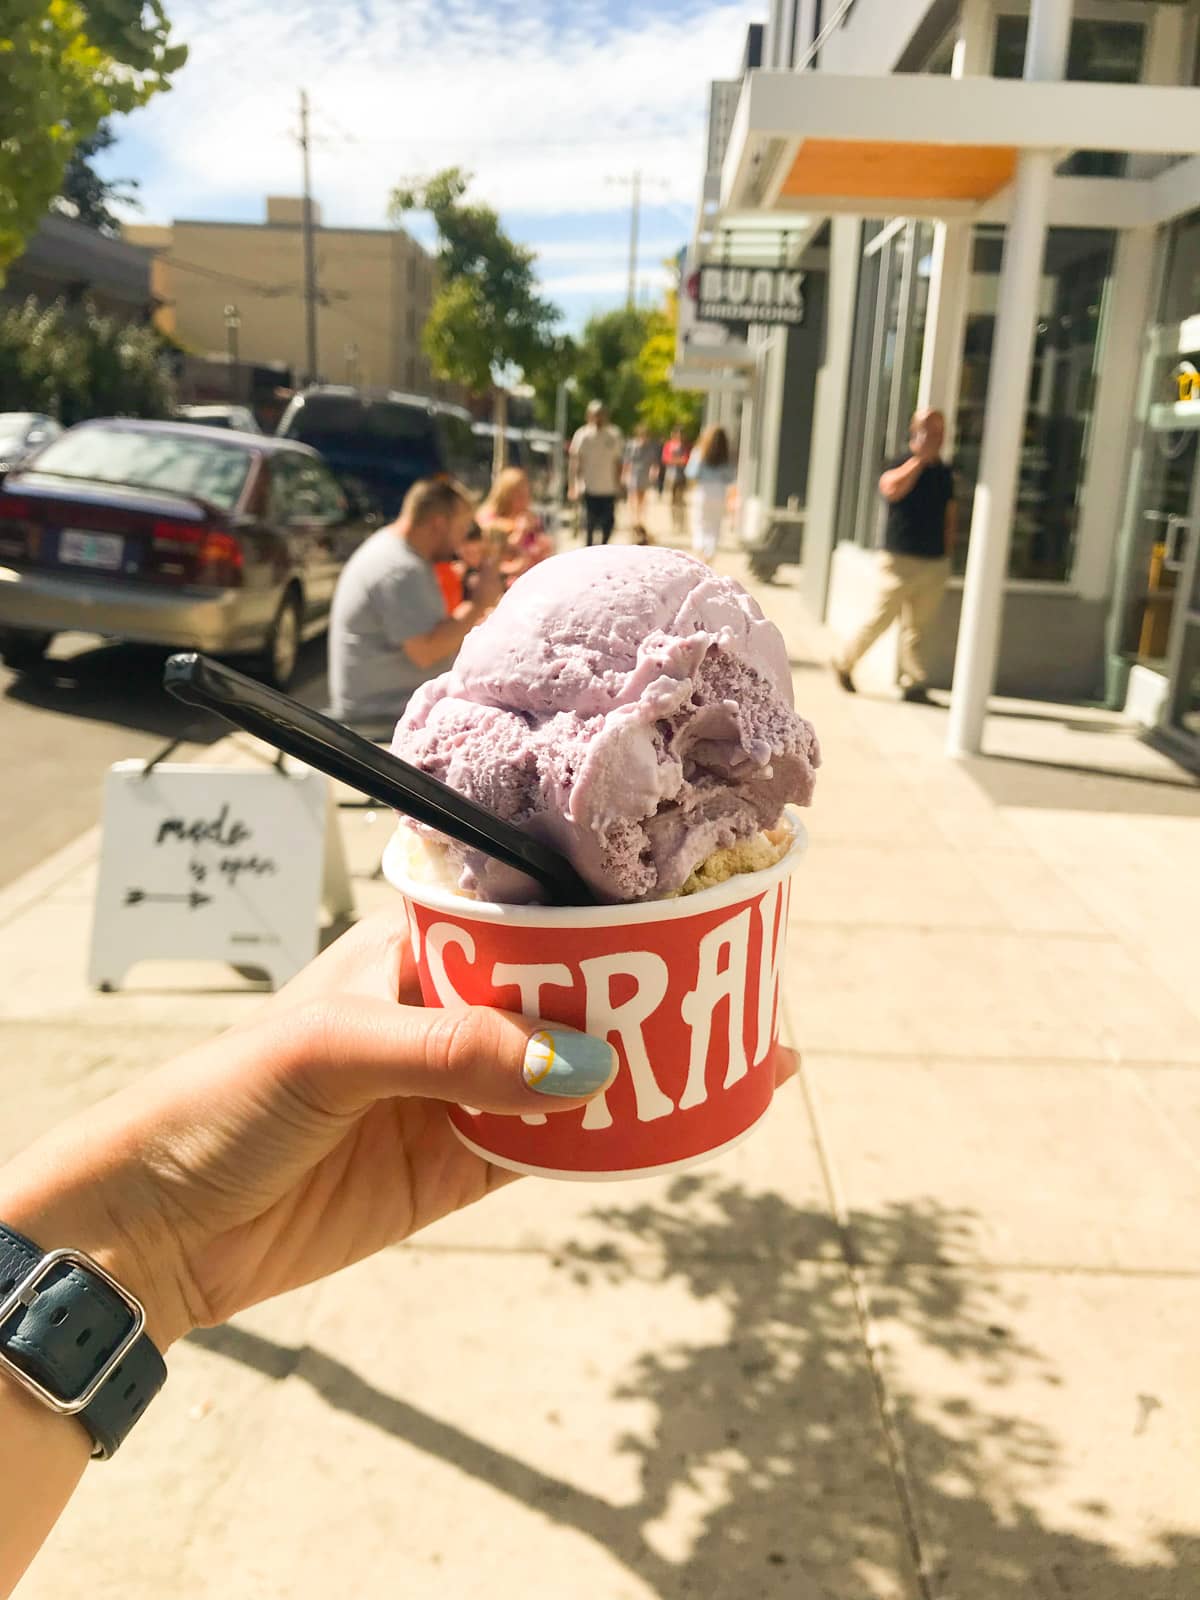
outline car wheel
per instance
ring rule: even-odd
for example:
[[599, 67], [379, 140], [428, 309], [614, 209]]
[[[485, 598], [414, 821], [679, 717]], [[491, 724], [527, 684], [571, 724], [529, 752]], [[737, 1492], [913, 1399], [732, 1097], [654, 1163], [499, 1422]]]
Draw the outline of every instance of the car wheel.
[[301, 641], [301, 606], [299, 596], [293, 591], [288, 591], [282, 600], [266, 639], [261, 659], [261, 673], [271, 685], [281, 690], [288, 687], [295, 673]]
[[0, 657], [11, 670], [22, 671], [34, 668], [42, 662], [54, 637], [51, 633], [40, 634], [32, 633], [14, 633], [0, 636]]

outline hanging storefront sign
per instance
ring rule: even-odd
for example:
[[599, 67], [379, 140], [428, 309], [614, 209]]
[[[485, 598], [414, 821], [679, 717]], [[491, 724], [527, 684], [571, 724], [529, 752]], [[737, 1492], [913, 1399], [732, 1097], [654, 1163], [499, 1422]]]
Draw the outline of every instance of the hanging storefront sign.
[[747, 325], [801, 326], [805, 320], [804, 271], [789, 268], [747, 267], [726, 264], [704, 266], [691, 280], [697, 305], [697, 314], [700, 322], [727, 325]]

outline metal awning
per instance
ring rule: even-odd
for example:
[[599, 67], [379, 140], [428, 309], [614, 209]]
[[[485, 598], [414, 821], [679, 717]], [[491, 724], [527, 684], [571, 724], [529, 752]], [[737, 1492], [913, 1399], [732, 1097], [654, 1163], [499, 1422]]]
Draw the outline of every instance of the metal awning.
[[[1081, 149], [1192, 157], [1200, 153], [1200, 89], [1193, 88], [902, 74], [874, 77], [755, 71], [746, 76], [727, 147], [715, 216], [750, 213], [779, 220], [840, 212], [877, 216], [975, 216], [1000, 197], [1011, 181], [1021, 151], [1039, 149], [1066, 154]], [[1200, 163], [1187, 160], [1152, 178], [1104, 180], [1128, 222], [1164, 220], [1200, 203]], [[1097, 180], [1063, 178], [1058, 182], [1068, 188]]]

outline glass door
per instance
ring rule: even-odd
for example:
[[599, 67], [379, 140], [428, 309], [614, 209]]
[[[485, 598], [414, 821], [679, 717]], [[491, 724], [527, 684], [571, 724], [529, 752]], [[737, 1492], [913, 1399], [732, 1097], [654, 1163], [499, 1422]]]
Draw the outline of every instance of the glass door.
[[[1191, 637], [1185, 615], [1194, 605], [1196, 527], [1200, 524], [1200, 380], [1190, 355], [1200, 356], [1200, 318], [1151, 331], [1138, 397], [1138, 414], [1145, 425], [1135, 463], [1135, 489], [1127, 511], [1110, 639], [1114, 667], [1124, 664], [1113, 680], [1118, 696], [1130, 668], [1136, 664], [1172, 684], [1190, 649]], [[1171, 703], [1170, 689], [1164, 701], [1164, 720]]]

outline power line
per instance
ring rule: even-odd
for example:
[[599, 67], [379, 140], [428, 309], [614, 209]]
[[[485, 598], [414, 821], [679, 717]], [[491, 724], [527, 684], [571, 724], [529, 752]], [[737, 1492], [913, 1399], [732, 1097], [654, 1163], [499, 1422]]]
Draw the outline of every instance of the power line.
[[299, 285], [271, 285], [181, 259], [167, 251], [158, 258], [171, 266], [225, 283], [235, 284], [263, 297], [278, 298], [297, 294], [301, 292]]
[[[570, 138], [555, 137], [551, 143], [554, 150], [570, 150], [593, 147], [608, 149], [612, 146], [693, 142], [696, 135], [694, 130], [671, 132], [650, 132], [608, 136], [582, 135]], [[323, 138], [323, 142], [341, 142], [352, 145], [412, 149], [446, 149], [446, 139], [417, 139], [355, 135], [344, 132], [331, 139]], [[480, 133], [475, 139], [465, 136], [460, 140], [465, 149], [478, 148], [481, 155], [499, 149], [533, 149], [546, 152], [547, 138], [498, 138], [488, 133]]]

